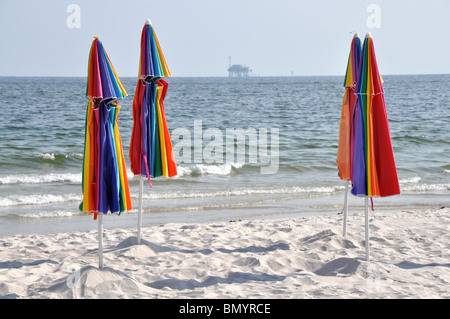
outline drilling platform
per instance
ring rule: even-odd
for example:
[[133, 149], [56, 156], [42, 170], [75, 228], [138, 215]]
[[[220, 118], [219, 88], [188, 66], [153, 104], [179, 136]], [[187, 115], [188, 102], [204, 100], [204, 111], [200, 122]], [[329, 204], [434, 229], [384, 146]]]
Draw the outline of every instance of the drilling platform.
[[231, 55], [229, 58], [229, 66], [228, 70], [229, 74], [229, 77], [246, 77], [250, 76], [251, 70], [249, 67], [243, 66], [239, 64], [236, 64], [232, 65], [231, 62]]

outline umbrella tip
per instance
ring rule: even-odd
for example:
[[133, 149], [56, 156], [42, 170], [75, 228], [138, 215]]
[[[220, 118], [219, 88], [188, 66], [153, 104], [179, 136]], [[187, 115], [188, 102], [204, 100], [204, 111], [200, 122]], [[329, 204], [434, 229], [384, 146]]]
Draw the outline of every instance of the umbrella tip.
[[359, 35], [357, 31], [354, 35], [354, 38], [359, 38]]
[[150, 19], [147, 19], [145, 24], [147, 25], [151, 25], [152, 24]]
[[372, 38], [372, 36], [370, 32], [367, 32], [365, 38]]

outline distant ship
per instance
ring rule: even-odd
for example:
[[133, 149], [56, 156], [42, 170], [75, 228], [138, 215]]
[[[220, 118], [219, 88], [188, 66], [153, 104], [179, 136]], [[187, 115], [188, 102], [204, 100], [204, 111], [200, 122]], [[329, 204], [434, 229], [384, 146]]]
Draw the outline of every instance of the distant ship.
[[243, 66], [239, 64], [231, 65], [231, 57], [229, 57], [229, 66], [228, 70], [229, 74], [229, 77], [246, 77], [250, 76], [251, 70], [249, 67]]

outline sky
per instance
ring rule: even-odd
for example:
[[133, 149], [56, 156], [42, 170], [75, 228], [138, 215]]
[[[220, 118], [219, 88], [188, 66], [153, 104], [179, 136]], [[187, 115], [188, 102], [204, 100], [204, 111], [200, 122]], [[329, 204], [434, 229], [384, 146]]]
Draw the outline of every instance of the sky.
[[249, 66], [255, 76], [303, 76], [344, 75], [352, 37], [356, 31], [363, 38], [368, 31], [372, 34], [379, 68], [381, 75], [400, 74], [441, 74], [450, 73], [450, 0], [369, 0], [316, 0], [312, 1], [294, 0], [126, 0], [89, 0], [0, 0], [0, 76], [87, 76], [87, 65], [90, 47], [95, 35], [100, 38], [120, 78], [138, 76], [141, 31], [146, 19], [150, 18], [173, 76], [190, 77], [228, 76], [229, 56], [232, 63]]

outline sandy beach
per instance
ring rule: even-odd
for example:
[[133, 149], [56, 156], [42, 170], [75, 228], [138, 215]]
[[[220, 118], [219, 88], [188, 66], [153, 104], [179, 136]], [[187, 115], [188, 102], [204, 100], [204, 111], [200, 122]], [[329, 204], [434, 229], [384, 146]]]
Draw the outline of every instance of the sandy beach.
[[213, 299], [247, 298], [251, 299], [326, 298], [450, 298], [450, 208], [437, 208], [432, 210], [370, 213], [370, 226], [371, 262], [365, 262], [364, 235], [364, 215], [359, 213], [349, 215], [347, 237], [342, 236], [342, 215], [328, 215], [281, 219], [235, 220], [224, 222], [183, 224], [173, 223], [143, 228], [143, 245], [136, 245], [136, 229], [104, 229], [104, 269], [98, 269], [97, 231], [64, 233], [48, 235], [20, 235], [0, 238], [0, 298], [168, 298]]

